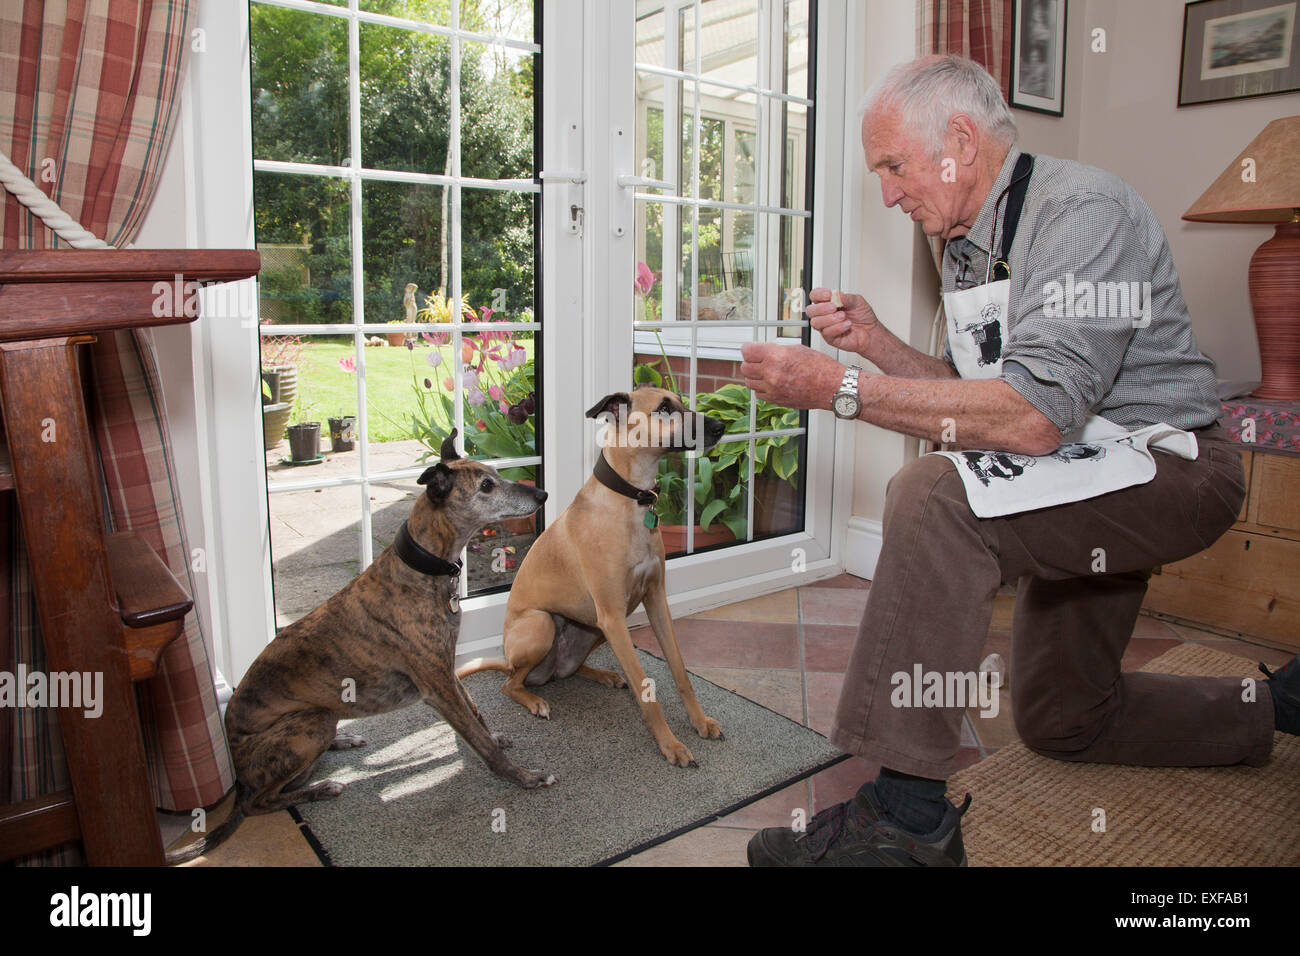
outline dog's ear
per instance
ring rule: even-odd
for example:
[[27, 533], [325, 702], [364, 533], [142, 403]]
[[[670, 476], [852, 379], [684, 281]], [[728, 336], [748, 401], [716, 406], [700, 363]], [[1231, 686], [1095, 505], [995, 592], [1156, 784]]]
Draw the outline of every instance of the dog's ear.
[[455, 443], [455, 439], [458, 433], [457, 429], [453, 428], [450, 434], [443, 440], [440, 450], [440, 459], [445, 462], [459, 459], [461, 457], [456, 450]]
[[586, 417], [594, 419], [607, 412], [616, 422], [623, 417], [622, 409], [625, 406], [630, 406], [632, 401], [630, 395], [624, 392], [609, 394], [585, 413]]
[[417, 484], [426, 485], [426, 494], [432, 503], [439, 504], [443, 503], [453, 488], [455, 479], [451, 469], [441, 461], [437, 464], [428, 468], [417, 478]]

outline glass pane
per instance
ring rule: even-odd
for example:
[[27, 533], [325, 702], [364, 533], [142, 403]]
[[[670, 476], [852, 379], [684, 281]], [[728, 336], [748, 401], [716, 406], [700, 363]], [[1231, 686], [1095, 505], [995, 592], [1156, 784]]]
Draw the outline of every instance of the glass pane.
[[[754, 537], [791, 533], [802, 529], [805, 504], [803, 468], [806, 460], [805, 450], [806, 435], [756, 438], [756, 476], [754, 482]], [[792, 424], [779, 427], [796, 426], [806, 421], [806, 414], [774, 407], [759, 410], [759, 427], [769, 427], [766, 422], [780, 420], [781, 416]]]
[[352, 321], [352, 291], [350, 217], [350, 186], [347, 180], [315, 176], [253, 172], [256, 239], [265, 259], [259, 279], [259, 309], [262, 323], [331, 323]]
[[[703, 0], [700, 4], [700, 29], [703, 39], [700, 49], [699, 76], [704, 79], [713, 79], [739, 85], [752, 86], [758, 83], [758, 20], [756, 0]], [[683, 13], [683, 61], [685, 70], [695, 73], [694, 15], [688, 8]]]
[[534, 0], [491, 0], [491, 2], [475, 4], [461, 3], [460, 12], [462, 28], [473, 32], [534, 42]]
[[[654, 322], [675, 318], [675, 309], [664, 310], [665, 296], [673, 296], [680, 287], [680, 277], [676, 274], [667, 277], [667, 284], [663, 272], [663, 234], [665, 211], [676, 217], [681, 207], [668, 208], [665, 204], [653, 202], [637, 202], [637, 262], [634, 273], [633, 300], [633, 322]], [[665, 291], [670, 286], [673, 291]], [[644, 381], [654, 381], [649, 377]]]
[[784, 10], [786, 43], [785, 76], [784, 91], [795, 96], [808, 97], [807, 81], [808, 69], [810, 28], [808, 0], [785, 0]]
[[461, 70], [461, 172], [463, 176], [484, 179], [532, 179], [534, 172], [533, 88], [534, 57], [506, 47], [469, 42], [463, 44]]
[[781, 207], [803, 210], [811, 209], [808, 199], [808, 166], [807, 109], [803, 104], [786, 103], [781, 115], [783, 119], [785, 147], [781, 159]]
[[636, 11], [636, 36], [635, 63], [664, 67], [667, 61], [665, 51], [666, 40], [665, 33], [665, 17], [663, 0], [637, 0]]
[[535, 194], [493, 190], [463, 188], [461, 195], [462, 249], [462, 286], [464, 298], [481, 318], [490, 316], [492, 321], [533, 321], [535, 313], [534, 290], [534, 263], [535, 247], [534, 220]]
[[[459, 376], [465, 426], [465, 449], [469, 456], [478, 459], [528, 458], [536, 455], [536, 428], [538, 404], [535, 388], [534, 343], [531, 333], [515, 333], [508, 330], [464, 334], [459, 359]], [[502, 475], [512, 480], [536, 478], [536, 466], [506, 468]]]
[[343, 19], [253, 3], [250, 9], [251, 74], [253, 147], [255, 158], [345, 166], [349, 155], [348, 109], [347, 26]]
[[[803, 218], [781, 216], [772, 222], [772, 227], [780, 229], [781, 259], [776, 291], [775, 302], [779, 304], [779, 313], [771, 318], [787, 321], [802, 321], [806, 318], [804, 311], [810, 286], [805, 267], [805, 248], [806, 222]], [[799, 338], [805, 330], [796, 327], [781, 327], [780, 335]]]
[[361, 494], [358, 486], [345, 486], [268, 495], [276, 623], [278, 627], [286, 626], [316, 608], [360, 573], [360, 554]]
[[[267, 443], [267, 468], [269, 480], [295, 480], [306, 476], [316, 478], [358, 473], [355, 437], [356, 402], [356, 360], [352, 334], [329, 336], [262, 336], [264, 419]], [[288, 404], [286, 441], [272, 444], [272, 430], [283, 410], [271, 411], [281, 404]], [[278, 404], [265, 403], [278, 379]], [[309, 426], [316, 425], [314, 438]]]
[[424, 296], [444, 286], [448, 272], [446, 236], [443, 226], [449, 190], [442, 187], [383, 182], [362, 182], [363, 219], [363, 272], [365, 287], [365, 321], [369, 323], [417, 321], [419, 309], [424, 308]]
[[362, 23], [360, 27], [360, 59], [362, 162], [367, 168], [397, 170], [430, 174], [451, 174], [447, 155], [450, 131], [450, 41], [443, 37], [391, 27]]
[[[450, 0], [359, 0], [359, 10], [444, 26], [450, 26]], [[466, 4], [462, 1], [462, 11]], [[341, 1], [346, 5], [346, 0]]]

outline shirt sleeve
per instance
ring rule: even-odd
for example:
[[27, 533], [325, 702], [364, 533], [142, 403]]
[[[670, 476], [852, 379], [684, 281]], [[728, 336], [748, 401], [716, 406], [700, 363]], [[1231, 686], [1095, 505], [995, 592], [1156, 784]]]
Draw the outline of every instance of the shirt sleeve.
[[1138, 231], [1120, 202], [1100, 193], [1084, 193], [1053, 201], [1042, 213], [1027, 248], [1021, 299], [1012, 305], [1016, 319], [1003, 350], [1003, 379], [1066, 434], [1082, 425], [1092, 410], [1110, 390], [1121, 367], [1149, 291], [1150, 265]]

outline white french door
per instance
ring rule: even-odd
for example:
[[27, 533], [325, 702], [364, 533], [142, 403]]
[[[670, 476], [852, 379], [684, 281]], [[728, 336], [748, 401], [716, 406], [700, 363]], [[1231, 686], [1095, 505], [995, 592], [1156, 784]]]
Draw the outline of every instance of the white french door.
[[[290, 263], [262, 281], [263, 308], [271, 277], [291, 295], [306, 290], [312, 311], [273, 330], [247, 316], [237, 323], [204, 316], [195, 345], [196, 386], [204, 404], [209, 539], [215, 548], [211, 587], [220, 669], [234, 683], [273, 634], [281, 596], [271, 574], [278, 504], [301, 492], [344, 490], [358, 512], [322, 543], [304, 542], [301, 555], [335, 548], [360, 571], [384, 543], [371, 523], [383, 487], [416, 494], [417, 461], [380, 462], [393, 448], [378, 427], [399, 417], [378, 402], [382, 350], [365, 348], [370, 335], [417, 330], [398, 306], [403, 284], [418, 285], [420, 306], [436, 291], [452, 301], [472, 295], [476, 320], [448, 305], [438, 342], [420, 346], [415, 386], [436, 392], [442, 372], [452, 381], [491, 348], [465, 348], [494, 330], [527, 342], [536, 391], [535, 454], [505, 454], [483, 444], [477, 455], [505, 467], [532, 466], [549, 495], [543, 520], [552, 522], [588, 478], [596, 459], [595, 426], [583, 412], [604, 395], [646, 380], [671, 382], [692, 406], [727, 420], [728, 434], [708, 459], [673, 456], [661, 479], [668, 522], [682, 525], [669, 562], [669, 596], [678, 614], [809, 581], [840, 568], [836, 535], [850, 511], [846, 481], [833, 496], [833, 473], [845, 474], [850, 458], [828, 412], [802, 413], [763, 406], [736, 385], [742, 342], [813, 344], [802, 308], [810, 286], [839, 284], [845, 98], [839, 82], [846, 53], [843, 5], [798, 0], [536, 0], [537, 18], [520, 17], [512, 32], [489, 30], [471, 17], [503, 5], [454, 0], [251, 0], [252, 19], [226, 19], [211, 3], [199, 8], [213, 51], [194, 59], [186, 137], [195, 197], [194, 240], [200, 246], [237, 246], [258, 243]], [[331, 344], [352, 361], [351, 395], [332, 400], [361, 419], [354, 467], [327, 479], [302, 468], [268, 475], [285, 450], [263, 448], [264, 408], [259, 402], [259, 345], [282, 331], [305, 335], [323, 355]], [[483, 88], [508, 89], [497, 70], [513, 70], [510, 89], [540, 91], [525, 131], [533, 143], [510, 168], [493, 166], [494, 153], [464, 153], [473, 119], [464, 70], [479, 63]], [[405, 50], [424, 50], [449, 83], [447, 115], [421, 128], [437, 155], [392, 147], [391, 136], [411, 137], [410, 122], [390, 131], [367, 103], [396, 108], [392, 84], [407, 75]], [[320, 82], [288, 69], [278, 81], [322, 98], [320, 109], [289, 111], [248, 53], [259, 28], [299, 56], [308, 27], [334, 37], [311, 62]], [[486, 588], [464, 600], [460, 650], [479, 652], [498, 643], [507, 593]], [[525, 211], [509, 224], [522, 254], [483, 224], [485, 202]], [[337, 109], [337, 131], [310, 150], [295, 124], [324, 122]], [[264, 198], [291, 187], [294, 205], [268, 228]], [[483, 314], [501, 282], [482, 269], [518, 276], [506, 306]], [[477, 411], [454, 402], [445, 422], [472, 431]], [[405, 222], [411, 235], [376, 259], [380, 239]]]

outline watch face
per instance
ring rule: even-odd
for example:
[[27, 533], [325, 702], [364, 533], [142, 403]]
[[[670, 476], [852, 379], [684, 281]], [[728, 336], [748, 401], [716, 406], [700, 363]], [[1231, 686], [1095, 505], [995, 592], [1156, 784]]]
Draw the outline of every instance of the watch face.
[[834, 410], [837, 415], [842, 418], [849, 418], [856, 417], [859, 407], [859, 402], [856, 396], [840, 394], [835, 397], [833, 405]]

